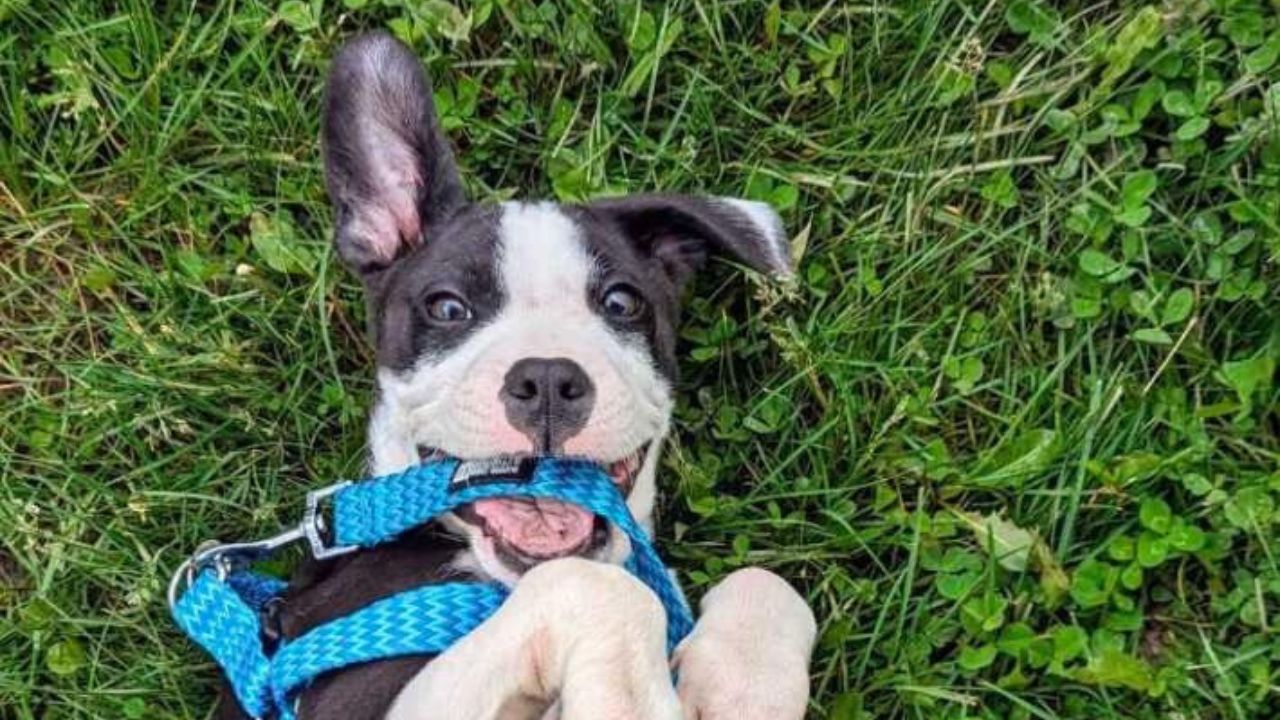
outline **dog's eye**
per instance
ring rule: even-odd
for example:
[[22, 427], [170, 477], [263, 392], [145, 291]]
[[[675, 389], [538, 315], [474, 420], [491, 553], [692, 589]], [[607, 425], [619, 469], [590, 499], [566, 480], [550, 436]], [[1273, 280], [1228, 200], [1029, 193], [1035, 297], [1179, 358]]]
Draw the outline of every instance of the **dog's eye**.
[[442, 323], [459, 323], [469, 321], [472, 316], [472, 311], [461, 298], [449, 293], [437, 293], [428, 297], [426, 306], [428, 315], [432, 320]]
[[643, 312], [645, 305], [644, 301], [635, 289], [623, 284], [618, 284], [610, 287], [603, 295], [601, 301], [601, 306], [604, 312], [608, 317], [620, 320], [632, 320], [636, 318]]

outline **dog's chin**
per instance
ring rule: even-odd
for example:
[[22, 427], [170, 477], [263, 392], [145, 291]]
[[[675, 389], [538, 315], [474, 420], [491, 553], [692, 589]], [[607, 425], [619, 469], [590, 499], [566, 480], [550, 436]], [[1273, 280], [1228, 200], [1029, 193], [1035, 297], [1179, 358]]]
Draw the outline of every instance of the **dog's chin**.
[[[484, 500], [458, 509], [444, 518], [446, 528], [467, 540], [469, 549], [454, 561], [457, 569], [513, 586], [526, 571], [543, 562], [566, 557], [581, 557], [601, 562], [620, 564], [630, 552], [630, 538], [603, 518], [558, 500], [513, 499]], [[601, 462], [623, 495], [629, 498], [653, 443], [647, 442], [621, 459]], [[449, 455], [446, 451], [427, 446], [418, 446], [420, 460], [427, 462]]]

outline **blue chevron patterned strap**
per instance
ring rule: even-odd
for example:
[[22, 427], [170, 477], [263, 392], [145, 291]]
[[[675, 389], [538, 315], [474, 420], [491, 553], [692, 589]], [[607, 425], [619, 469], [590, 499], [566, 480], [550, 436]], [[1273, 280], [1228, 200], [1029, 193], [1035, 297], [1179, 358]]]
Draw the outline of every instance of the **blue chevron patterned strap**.
[[[222, 669], [239, 703], [248, 714], [256, 718], [265, 717], [273, 707], [273, 696], [269, 684], [270, 662], [265, 652], [258, 608], [236, 591], [236, 584], [222, 579], [214, 568], [201, 571], [173, 607], [173, 615], [180, 628], [209, 654]], [[234, 573], [236, 577], [248, 573]]]
[[[443, 460], [413, 467], [399, 473], [344, 487], [334, 494], [334, 537], [339, 546], [354, 545], [367, 547], [389, 540], [446, 512], [479, 499], [493, 497], [554, 497], [595, 510], [594, 501], [602, 497], [621, 499], [610, 478], [594, 463], [568, 458], [543, 458], [535, 464], [527, 460], [462, 462], [457, 460]], [[563, 497], [555, 492], [565, 490], [571, 494]]]
[[[363, 662], [399, 656], [440, 653], [493, 614], [509, 594], [503, 586], [483, 583], [451, 583], [419, 587], [375, 602], [355, 612], [315, 628], [269, 653], [263, 640], [260, 612], [284, 590], [284, 582], [244, 570], [246, 564], [287, 544], [306, 538], [318, 558], [388, 541], [462, 505], [493, 496], [550, 498], [577, 504], [609, 520], [629, 537], [632, 550], [625, 566], [654, 591], [667, 610], [669, 651], [692, 630], [693, 620], [685, 599], [662, 563], [644, 529], [637, 524], [611, 478], [593, 463], [561, 458], [530, 460], [469, 463], [447, 460], [416, 467], [402, 473], [329, 488], [308, 496], [308, 518], [298, 527], [268, 540], [205, 550], [180, 567], [170, 588], [170, 603], [178, 625], [221, 666], [242, 708], [255, 718], [277, 713], [282, 720], [294, 718], [292, 695], [325, 672]], [[332, 496], [336, 547], [326, 547], [316, 521], [317, 499]], [[176, 595], [185, 581], [186, 591]]]
[[[668, 649], [672, 649], [692, 630], [693, 622], [687, 603], [659, 558], [646, 531], [635, 521], [612, 479], [592, 462], [561, 458], [543, 458], [534, 465], [524, 464], [495, 470], [491, 466], [483, 472], [469, 471], [466, 462], [446, 461], [419, 466], [401, 473], [340, 489], [334, 496], [334, 535], [339, 546], [373, 546], [456, 508], [485, 498], [504, 497], [550, 498], [579, 505], [607, 519], [625, 533], [631, 541], [632, 553], [627, 567], [656, 594], [667, 610]], [[485, 479], [476, 483], [477, 475]]]
[[439, 653], [470, 632], [498, 609], [508, 594], [501, 586], [478, 583], [449, 583], [427, 586], [403, 592], [375, 602], [351, 614], [317, 627], [285, 645], [272, 657], [269, 679], [278, 703], [284, 706], [293, 692], [323, 673], [358, 663], [398, 656]]

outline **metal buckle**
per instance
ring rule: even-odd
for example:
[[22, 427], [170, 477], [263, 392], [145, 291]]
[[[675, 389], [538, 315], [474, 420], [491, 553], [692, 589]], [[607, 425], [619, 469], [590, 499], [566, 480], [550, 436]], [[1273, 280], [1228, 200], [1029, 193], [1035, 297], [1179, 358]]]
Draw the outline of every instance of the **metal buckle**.
[[198, 572], [211, 565], [216, 567], [219, 580], [225, 581], [234, 569], [271, 554], [282, 547], [306, 540], [315, 559], [325, 559], [342, 555], [357, 550], [358, 546], [327, 545], [324, 535], [327, 531], [327, 525], [321, 512], [321, 502], [349, 486], [351, 482], [342, 482], [307, 493], [303, 519], [299, 524], [274, 536], [258, 541], [235, 543], [206, 542], [178, 567], [171, 579], [167, 593], [170, 609], [174, 608], [180, 593], [193, 583]]
[[313, 557], [317, 559], [326, 559], [346, 554], [357, 550], [359, 546], [349, 545], [326, 545], [324, 535], [329, 529], [320, 510], [321, 502], [351, 485], [349, 481], [339, 483], [308, 493], [306, 497], [306, 504], [303, 521], [299, 527], [309, 544]]

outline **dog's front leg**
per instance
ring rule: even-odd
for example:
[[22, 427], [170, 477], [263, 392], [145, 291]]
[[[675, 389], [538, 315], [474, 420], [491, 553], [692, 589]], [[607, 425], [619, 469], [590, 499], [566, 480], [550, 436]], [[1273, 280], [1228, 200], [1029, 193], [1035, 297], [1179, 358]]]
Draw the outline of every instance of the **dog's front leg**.
[[809, 659], [816, 633], [816, 625], [812, 612], [799, 594], [777, 575], [756, 567], [733, 572], [704, 596], [701, 615], [691, 635], [677, 649], [675, 661], [679, 674], [679, 693], [687, 720], [801, 720], [805, 715], [809, 691]]
[[679, 720], [680, 704], [671, 683], [665, 648], [665, 615], [661, 604], [648, 588], [619, 567], [571, 558], [547, 562], [527, 572], [498, 612], [428, 665], [400, 692], [387, 716], [388, 720], [533, 720], [558, 712], [562, 720]]

